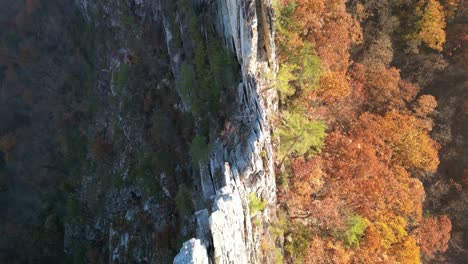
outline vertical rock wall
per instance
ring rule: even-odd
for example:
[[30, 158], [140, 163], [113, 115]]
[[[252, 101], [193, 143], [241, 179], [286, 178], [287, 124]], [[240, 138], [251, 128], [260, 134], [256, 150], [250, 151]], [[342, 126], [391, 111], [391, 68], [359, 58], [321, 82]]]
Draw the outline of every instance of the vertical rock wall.
[[[228, 126], [238, 133], [230, 134], [228, 139], [221, 137], [211, 138], [212, 148], [209, 161], [200, 165], [200, 173], [194, 173], [201, 186], [203, 201], [194, 201], [198, 210], [193, 217], [197, 236], [184, 243], [179, 254], [174, 258], [174, 263], [264, 263], [268, 261], [259, 247], [265, 236], [269, 237], [267, 227], [275, 215], [276, 193], [272, 139], [272, 130], [269, 120], [277, 110], [277, 93], [272, 87], [273, 80], [277, 67], [275, 59], [274, 34], [272, 17], [273, 13], [270, 0], [187, 0], [199, 6], [205, 6], [210, 19], [216, 21], [214, 25], [225, 46], [236, 54], [241, 70], [241, 80], [231, 99], [234, 106], [228, 114]], [[177, 83], [181, 77], [181, 68], [184, 52], [190, 54], [189, 26], [182, 13], [169, 14], [170, 7], [175, 5], [175, 0], [135, 0], [132, 4], [142, 21], [150, 19], [155, 23], [160, 23], [163, 27], [172, 73]], [[255, 193], [261, 200], [267, 202], [266, 208], [254, 216], [250, 214], [248, 194]], [[119, 9], [113, 10], [111, 6], [104, 6], [110, 23], [118, 23]], [[98, 2], [90, 0], [75, 0], [87, 18], [89, 6]], [[180, 32], [180, 39], [176, 39], [176, 31]], [[119, 235], [114, 230], [110, 234]], [[182, 48], [177, 42], [182, 41]], [[114, 259], [119, 259], [118, 253]]]
[[[267, 230], [262, 228], [263, 224], [257, 226], [252, 223], [247, 195], [254, 192], [263, 200], [269, 202], [267, 207], [262, 213], [260, 223], [269, 223], [274, 213], [276, 202], [276, 192], [275, 177], [273, 168], [272, 133], [269, 119], [277, 109], [277, 95], [268, 76], [274, 76], [276, 68], [271, 4], [270, 0], [216, 0], [218, 22], [217, 29], [224, 38], [226, 46], [235, 51], [242, 69], [242, 81], [238, 86], [236, 97], [236, 110], [231, 114], [237, 121], [236, 125], [242, 131], [234, 141], [238, 143], [233, 146], [226, 146], [221, 138], [216, 141], [210, 160], [209, 171], [201, 170], [201, 179], [208, 187], [203, 189], [213, 202], [212, 212], [208, 219], [210, 232], [198, 238], [205, 242], [206, 248], [211, 248], [213, 252], [205, 251], [215, 263], [259, 263], [265, 261], [259, 249], [262, 237]], [[205, 252], [189, 248], [190, 244], [185, 244], [173, 263], [203, 263], [198, 261]], [[209, 174], [222, 170], [224, 176], [222, 181], [213, 183]], [[210, 186], [216, 186], [214, 191], [210, 190]], [[194, 258], [181, 257], [189, 255]], [[207, 219], [198, 219], [199, 222]]]

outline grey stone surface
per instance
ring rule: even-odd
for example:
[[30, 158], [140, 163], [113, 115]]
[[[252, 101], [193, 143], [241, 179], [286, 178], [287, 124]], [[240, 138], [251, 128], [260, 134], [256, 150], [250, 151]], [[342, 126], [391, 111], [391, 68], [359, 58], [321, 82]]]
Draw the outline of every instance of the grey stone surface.
[[192, 239], [184, 243], [179, 253], [174, 260], [174, 264], [208, 264], [209, 261], [206, 248], [199, 239]]

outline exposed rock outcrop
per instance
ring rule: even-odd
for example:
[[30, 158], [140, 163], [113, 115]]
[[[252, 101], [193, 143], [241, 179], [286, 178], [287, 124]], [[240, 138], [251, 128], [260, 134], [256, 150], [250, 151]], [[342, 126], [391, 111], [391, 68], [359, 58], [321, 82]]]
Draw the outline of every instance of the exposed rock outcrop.
[[175, 257], [174, 261], [175, 263], [188, 264], [208, 264], [209, 262], [206, 247], [202, 244], [200, 240], [196, 239], [192, 239], [184, 243], [179, 254]]
[[[258, 263], [263, 262], [260, 247], [261, 236], [268, 231], [259, 226], [252, 225], [247, 194], [254, 192], [269, 205], [261, 214], [261, 222], [270, 222], [273, 215], [276, 198], [276, 190], [273, 166], [273, 157], [271, 133], [269, 118], [277, 109], [277, 96], [267, 76], [273, 76], [276, 69], [273, 38], [271, 1], [265, 1], [217, 0], [218, 30], [223, 35], [226, 45], [235, 51], [242, 69], [242, 80], [237, 89], [235, 113], [231, 113], [243, 133], [238, 134], [234, 146], [228, 146], [220, 139], [216, 141], [211, 157], [208, 168], [201, 168], [201, 180], [207, 187], [203, 189], [206, 197], [210, 197], [213, 202], [212, 214], [209, 218], [210, 233], [208, 238], [200, 237], [205, 241], [210, 241], [213, 252], [214, 263]], [[222, 171], [223, 179], [219, 182], [212, 182], [210, 175]], [[177, 257], [173, 263], [181, 263]], [[214, 185], [215, 191], [209, 188]]]

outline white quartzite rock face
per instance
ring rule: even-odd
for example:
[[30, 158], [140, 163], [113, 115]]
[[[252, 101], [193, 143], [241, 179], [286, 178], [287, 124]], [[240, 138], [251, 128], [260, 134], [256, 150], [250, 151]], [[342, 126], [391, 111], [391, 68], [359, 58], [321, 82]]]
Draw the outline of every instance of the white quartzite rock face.
[[[253, 228], [250, 218], [247, 195], [252, 192], [256, 192], [259, 197], [270, 205], [261, 215], [264, 221], [270, 222], [276, 200], [276, 189], [273, 165], [273, 154], [271, 140], [271, 131], [268, 116], [277, 110], [277, 96], [268, 79], [276, 70], [274, 49], [271, 15], [271, 0], [264, 0], [258, 5], [255, 0], [216, 0], [218, 19], [218, 30], [224, 37], [226, 45], [235, 51], [242, 69], [242, 81], [239, 85], [236, 98], [237, 108], [233, 115], [238, 118], [242, 126], [243, 137], [239, 136], [237, 145], [228, 147], [224, 146], [221, 140], [215, 142], [209, 165], [209, 171], [224, 171], [224, 178], [221, 182], [207, 183], [211, 180], [207, 175], [207, 169], [202, 170], [201, 181], [207, 184], [205, 197], [213, 196], [212, 185], [217, 188], [214, 192], [212, 213], [209, 217], [209, 227], [211, 234], [214, 263], [258, 263], [262, 262], [260, 246], [261, 236], [257, 228]], [[184, 263], [175, 258], [174, 263]], [[206, 242], [206, 237], [198, 237]]]
[[184, 243], [178, 255], [174, 258], [174, 263], [185, 264], [208, 264], [209, 261], [206, 248], [199, 239], [194, 239], [194, 238]]
[[215, 263], [229, 263], [233, 261], [237, 263], [247, 263], [248, 258], [247, 254], [244, 230], [244, 218], [242, 213], [243, 209], [241, 200], [239, 194], [236, 192], [231, 192], [228, 187], [225, 187], [220, 190], [216, 198], [215, 203], [217, 210], [213, 212], [209, 220], [210, 227], [214, 246], [214, 255]]

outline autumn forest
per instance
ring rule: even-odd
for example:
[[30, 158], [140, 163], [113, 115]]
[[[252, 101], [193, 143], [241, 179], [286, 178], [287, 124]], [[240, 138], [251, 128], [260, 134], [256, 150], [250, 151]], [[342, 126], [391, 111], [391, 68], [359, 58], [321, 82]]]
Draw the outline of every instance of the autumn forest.
[[245, 264], [249, 263], [358, 264], [460, 264], [468, 261], [468, 0], [0, 0], [0, 264], [45, 263], [104, 263]]
[[[454, 231], [466, 227], [463, 209], [440, 210], [448, 201], [449, 188], [460, 200], [466, 181], [466, 171], [456, 176], [437, 173], [444, 152], [440, 149], [451, 140], [439, 123], [447, 122], [447, 112], [437, 103], [443, 91], [434, 92], [430, 87], [435, 77], [448, 68], [453, 71], [454, 66], [466, 69], [467, 56], [466, 45], [468, 29], [466, 23], [466, 3], [455, 0], [400, 0], [396, 1], [330, 0], [280, 0], [276, 2], [277, 22], [276, 40], [280, 65], [277, 88], [280, 94], [283, 117], [280, 121], [281, 155], [278, 162], [280, 198], [291, 218], [291, 233], [286, 246], [290, 258], [305, 263], [422, 263], [457, 263], [467, 256], [463, 244], [467, 234]], [[439, 208], [429, 207], [430, 203], [440, 199]], [[434, 191], [444, 183], [446, 190]], [[466, 122], [466, 100], [463, 114]], [[447, 184], [443, 177], [451, 177]]]

